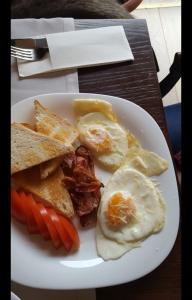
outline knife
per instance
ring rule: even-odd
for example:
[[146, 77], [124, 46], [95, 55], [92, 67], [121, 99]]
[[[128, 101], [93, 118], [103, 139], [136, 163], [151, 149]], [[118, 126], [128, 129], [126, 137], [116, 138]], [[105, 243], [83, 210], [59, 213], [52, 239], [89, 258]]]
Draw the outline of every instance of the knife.
[[45, 38], [25, 38], [21, 39], [11, 39], [11, 46], [15, 46], [25, 48], [48, 48], [47, 39]]

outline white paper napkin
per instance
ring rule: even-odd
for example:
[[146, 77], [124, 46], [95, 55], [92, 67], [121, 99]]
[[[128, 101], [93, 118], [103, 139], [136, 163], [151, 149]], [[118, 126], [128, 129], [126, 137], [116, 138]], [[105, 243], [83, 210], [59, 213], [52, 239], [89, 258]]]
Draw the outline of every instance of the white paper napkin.
[[61, 33], [46, 35], [49, 48], [51, 61], [53, 68], [69, 68], [96, 65], [101, 64], [112, 63], [129, 60], [133, 60], [133, 55], [124, 31], [123, 26], [111, 26], [99, 28], [83, 30]]
[[[18, 70], [16, 61], [13, 57], [11, 60], [11, 103], [12, 105], [21, 100], [26, 98], [40, 94], [56, 93], [69, 92], [79, 92], [78, 75], [76, 69], [64, 71], [54, 72], [35, 76], [21, 79], [18, 74]], [[33, 36], [42, 35], [61, 32], [70, 31], [74, 30], [74, 20], [70, 18], [65, 19], [61, 18], [56, 18], [52, 19], [18, 19], [11, 20], [11, 38], [25, 38]]]
[[112, 63], [116, 63], [124, 61], [133, 60], [134, 58], [128, 41], [124, 31], [123, 26], [110, 26], [100, 28], [57, 33], [45, 35], [48, 43], [49, 51], [41, 61], [33, 62], [28, 62], [20, 60], [18, 62], [19, 75], [22, 77], [30, 76], [35, 74], [39, 74], [47, 72], [51, 72], [57, 70], [76, 68]]

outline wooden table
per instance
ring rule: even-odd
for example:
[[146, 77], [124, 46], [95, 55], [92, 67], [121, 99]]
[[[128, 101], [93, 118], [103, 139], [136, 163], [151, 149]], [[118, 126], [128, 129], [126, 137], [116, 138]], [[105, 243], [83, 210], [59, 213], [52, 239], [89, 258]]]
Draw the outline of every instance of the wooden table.
[[[159, 87], [153, 54], [147, 27], [145, 20], [76, 20], [75, 25], [77, 30], [115, 25], [123, 25], [135, 59], [131, 64], [127, 62], [99, 67], [87, 68], [78, 70], [79, 76], [79, 80], [80, 92], [96, 93], [117, 96], [134, 102], [142, 107], [152, 115], [157, 122], [168, 140], [167, 130], [162, 102]], [[144, 277], [131, 283], [106, 288], [96, 289], [97, 300], [117, 300], [122, 299], [139, 300], [181, 300], [181, 264], [180, 241], [180, 232], [173, 249], [167, 258], [156, 270]]]

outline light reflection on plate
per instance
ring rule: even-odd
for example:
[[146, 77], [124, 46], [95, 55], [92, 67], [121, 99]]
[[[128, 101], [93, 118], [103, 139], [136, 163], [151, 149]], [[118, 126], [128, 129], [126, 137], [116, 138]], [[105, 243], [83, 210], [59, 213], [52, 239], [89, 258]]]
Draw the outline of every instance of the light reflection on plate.
[[104, 262], [102, 258], [94, 258], [96, 259], [84, 260], [68, 261], [62, 260], [64, 261], [60, 261], [61, 264], [67, 267], [74, 268], [85, 268], [92, 267]]

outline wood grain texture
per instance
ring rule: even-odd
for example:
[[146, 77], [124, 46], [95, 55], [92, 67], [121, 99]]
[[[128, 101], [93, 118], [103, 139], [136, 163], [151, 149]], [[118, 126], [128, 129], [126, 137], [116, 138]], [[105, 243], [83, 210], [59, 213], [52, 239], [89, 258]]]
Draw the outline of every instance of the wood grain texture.
[[[168, 140], [167, 132], [164, 113], [153, 56], [151, 45], [145, 20], [75, 20], [76, 30], [115, 25], [123, 25], [135, 59], [131, 64], [127, 62], [97, 67], [83, 68], [78, 71], [79, 75], [79, 80], [80, 92], [106, 94], [121, 97], [129, 100], [139, 105], [149, 112], [157, 122]], [[97, 300], [104, 300], [108, 299], [113, 300], [125, 299], [138, 300], [181, 300], [180, 290], [181, 292], [180, 281], [181, 268], [180, 255], [180, 234], [178, 234], [177, 240], [171, 252], [167, 258], [156, 270], [144, 277], [131, 283], [96, 290], [97, 296]]]

